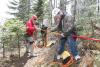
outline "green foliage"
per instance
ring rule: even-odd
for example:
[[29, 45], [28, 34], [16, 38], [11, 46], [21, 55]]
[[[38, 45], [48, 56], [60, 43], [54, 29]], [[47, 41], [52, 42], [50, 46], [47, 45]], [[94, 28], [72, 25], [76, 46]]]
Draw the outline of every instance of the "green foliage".
[[6, 29], [7, 30], [13, 33], [19, 32], [20, 33], [24, 33], [25, 29], [25, 24], [24, 26], [23, 21], [18, 20], [18, 18], [14, 18], [16, 19], [11, 19], [7, 21], [4, 25]]
[[29, 13], [31, 10], [32, 9], [28, 9], [31, 7], [27, 5], [31, 5], [28, 3], [28, 0], [19, 0], [19, 4], [18, 9], [19, 13], [18, 11], [17, 17], [18, 17], [24, 21], [24, 24], [29, 18]]
[[44, 5], [44, 1], [42, 0], [37, 0], [37, 1], [34, 7], [33, 6], [34, 11], [36, 14], [38, 18], [43, 20], [43, 15]]
[[[93, 33], [93, 28], [91, 20], [92, 20], [95, 21], [93, 20], [100, 18], [98, 17], [97, 16], [97, 11], [96, 10], [97, 6], [95, 5], [97, 5], [95, 0], [86, 0], [88, 1], [82, 0], [83, 1], [77, 0], [78, 7], [79, 7], [77, 11], [76, 18], [76, 26], [80, 29], [82, 29], [78, 31], [80, 35], [85, 35], [86, 34]], [[93, 23], [94, 23], [94, 22], [93, 21]]]
[[[34, 15], [34, 14], [37, 15], [39, 20], [43, 20], [44, 17], [49, 17], [50, 16], [49, 14], [50, 14], [49, 5], [48, 5], [48, 1], [47, 0], [19, 0], [19, 2], [16, 2], [15, 0], [9, 2], [9, 4], [11, 4], [11, 5], [8, 5], [8, 8], [14, 10], [13, 12], [8, 12], [10, 14], [14, 15], [14, 16], [19, 17], [19, 19], [23, 20], [24, 23], [33, 15]], [[15, 11], [15, 10], [17, 10]], [[16, 12], [17, 11], [17, 12]], [[41, 22], [42, 22], [42, 21]]]
[[20, 21], [19, 18], [13, 18], [15, 19], [10, 19], [7, 21], [5, 23], [3, 27], [1, 27], [1, 32], [2, 30], [1, 35], [2, 33], [1, 40], [5, 45], [7, 48], [12, 48], [17, 47], [17, 46], [20, 42], [21, 41], [24, 39], [25, 28], [25, 24], [24, 26], [23, 21]]
[[[8, 13], [13, 15], [17, 17], [20, 17], [18, 18], [24, 21], [24, 23], [29, 19], [30, 15], [29, 16], [31, 9], [29, 9], [31, 5], [30, 6], [29, 0], [19, 0], [19, 2], [18, 2], [14, 0], [13, 1], [9, 1], [10, 6], [9, 4], [8, 7], [8, 8], [13, 10], [13, 12], [8, 12]], [[16, 11], [15, 12], [15, 10], [16, 10]]]
[[48, 18], [49, 19], [50, 18], [51, 20], [50, 16], [51, 18], [50, 14], [51, 16], [51, 10], [52, 12], [51, 7], [49, 3], [50, 2], [46, 0], [44, 3], [44, 18]]

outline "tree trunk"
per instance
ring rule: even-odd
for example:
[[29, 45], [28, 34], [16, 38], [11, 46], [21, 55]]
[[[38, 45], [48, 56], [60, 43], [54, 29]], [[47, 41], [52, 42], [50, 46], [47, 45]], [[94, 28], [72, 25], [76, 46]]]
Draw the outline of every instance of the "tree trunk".
[[28, 20], [30, 17], [30, 0], [27, 0], [27, 4], [28, 8], [27, 7], [28, 11]]
[[17, 31], [17, 35], [18, 41], [17, 39], [18, 43], [18, 48], [19, 60], [20, 58], [20, 46], [19, 39], [19, 35]]
[[97, 5], [98, 3], [97, 9], [99, 15], [99, 0], [97, 0]]
[[5, 46], [3, 41], [3, 58], [5, 58]]
[[62, 11], [66, 11], [65, 8], [66, 7], [65, 4], [64, 0], [60, 0], [60, 8]]
[[58, 42], [55, 41], [54, 45], [50, 47], [44, 48], [36, 48], [38, 47], [34, 48], [34, 53], [33, 54], [37, 56], [32, 59], [27, 61], [27, 62], [24, 67], [50, 67], [50, 63], [51, 65], [54, 59], [55, 54], [57, 54], [57, 50], [59, 46]]

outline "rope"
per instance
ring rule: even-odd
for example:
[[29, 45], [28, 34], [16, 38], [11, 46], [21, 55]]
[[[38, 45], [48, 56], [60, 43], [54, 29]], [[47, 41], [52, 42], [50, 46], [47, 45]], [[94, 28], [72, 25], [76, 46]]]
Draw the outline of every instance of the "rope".
[[92, 38], [91, 38], [84, 36], [77, 36], [73, 35], [73, 37], [76, 37], [81, 39], [90, 40], [98, 42], [100, 42], [100, 39]]
[[[100, 42], [100, 39], [92, 38], [91, 38], [84, 36], [79, 36], [73, 35], [73, 37], [76, 37], [81, 39], [90, 40], [98, 42]], [[60, 35], [60, 33], [56, 32], [51, 33], [49, 34], [53, 34]]]

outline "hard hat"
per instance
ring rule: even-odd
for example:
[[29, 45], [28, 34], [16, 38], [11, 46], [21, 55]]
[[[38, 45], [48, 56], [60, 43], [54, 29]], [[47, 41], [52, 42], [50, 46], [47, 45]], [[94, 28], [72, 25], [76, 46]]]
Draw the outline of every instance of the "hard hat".
[[52, 11], [52, 16], [56, 16], [58, 13], [59, 11], [60, 13], [60, 9], [58, 8], [54, 8]]

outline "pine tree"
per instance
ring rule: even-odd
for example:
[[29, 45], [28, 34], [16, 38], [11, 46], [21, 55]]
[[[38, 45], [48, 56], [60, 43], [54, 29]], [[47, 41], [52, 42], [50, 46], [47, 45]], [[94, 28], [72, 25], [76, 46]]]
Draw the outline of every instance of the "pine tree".
[[31, 1], [27, 0], [20, 0], [18, 9], [19, 11], [20, 12], [16, 15], [25, 22], [24, 23], [29, 19], [29, 16], [30, 12], [29, 14], [30, 8], [29, 10], [30, 7], [29, 2]]
[[[29, 19], [30, 15], [30, 10], [31, 12], [30, 6], [31, 8], [30, 1], [31, 0], [19, 0], [19, 2], [18, 2], [14, 0], [11, 2], [8, 3], [12, 5], [8, 5], [8, 8], [14, 11], [12, 12], [8, 12], [8, 13], [17, 17], [20, 17], [18, 18], [24, 21], [24, 23]], [[17, 12], [15, 11], [13, 10], [17, 10]]]
[[33, 7], [34, 11], [39, 19], [42, 20], [43, 20], [43, 15], [44, 7], [43, 9], [44, 3], [44, 1], [42, 0], [37, 0], [36, 6]]
[[18, 6], [18, 2], [14, 0], [13, 1], [9, 1], [8, 8], [12, 10], [12, 12], [10, 11], [6, 12], [12, 15], [16, 16], [18, 12], [17, 11]]

